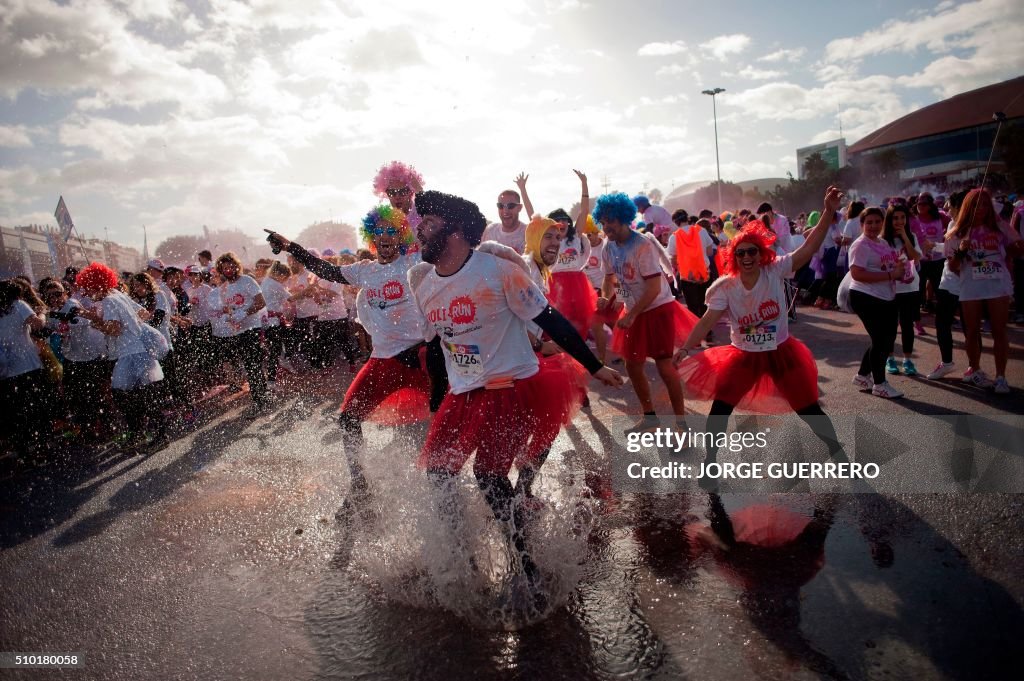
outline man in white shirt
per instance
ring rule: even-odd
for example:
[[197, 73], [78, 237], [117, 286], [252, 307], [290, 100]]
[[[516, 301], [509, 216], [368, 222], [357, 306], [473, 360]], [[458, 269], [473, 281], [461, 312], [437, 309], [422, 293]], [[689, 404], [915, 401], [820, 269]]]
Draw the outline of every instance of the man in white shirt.
[[641, 194], [636, 196], [632, 199], [637, 208], [640, 212], [647, 227], [647, 232], [654, 233], [655, 227], [660, 225], [668, 228], [673, 232], [677, 227], [670, 215], [664, 207], [651, 204], [647, 196]]
[[500, 222], [488, 225], [484, 230], [481, 241], [494, 241], [510, 247], [520, 254], [524, 254], [525, 246], [526, 224], [519, 219], [522, 205], [519, 193], [509, 189], [499, 194], [497, 205]]
[[[417, 231], [425, 264], [410, 271], [409, 280], [416, 301], [433, 331], [441, 338], [452, 389], [433, 420], [421, 457], [429, 475], [442, 490], [448, 488], [475, 451], [474, 475], [497, 520], [507, 529], [514, 558], [532, 586], [538, 586], [540, 574], [527, 552], [521, 503], [516, 503], [508, 472], [523, 448], [544, 425], [570, 417], [566, 407], [558, 407], [559, 391], [572, 390], [539, 366], [525, 329], [528, 322], [536, 324], [595, 377], [610, 385], [621, 385], [621, 376], [601, 364], [565, 318], [548, 305], [543, 293], [519, 265], [476, 250], [485, 228], [485, 219], [475, 204], [454, 196], [430, 190], [415, 197], [421, 221]], [[441, 506], [449, 510], [455, 505], [447, 495]], [[544, 609], [541, 594], [536, 608]]]
[[247, 375], [253, 405], [246, 415], [251, 419], [266, 413], [268, 407], [266, 377], [263, 364], [264, 354], [260, 336], [261, 320], [260, 311], [266, 306], [260, 286], [252, 277], [242, 274], [242, 264], [235, 254], [229, 252], [219, 256], [216, 262], [216, 269], [226, 282], [221, 294], [222, 311], [227, 317], [229, 329], [225, 350], [229, 360], [242, 363]]

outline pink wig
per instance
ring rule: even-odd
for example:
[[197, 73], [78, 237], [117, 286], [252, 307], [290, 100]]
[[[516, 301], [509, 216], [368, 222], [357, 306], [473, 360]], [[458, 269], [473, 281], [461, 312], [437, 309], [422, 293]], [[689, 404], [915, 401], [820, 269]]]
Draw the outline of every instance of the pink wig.
[[760, 220], [752, 220], [732, 239], [728, 243], [723, 250], [723, 267], [727, 275], [739, 276], [739, 269], [736, 264], [735, 251], [737, 247], [745, 243], [749, 243], [758, 247], [760, 251], [760, 266], [765, 267], [776, 259], [776, 252], [771, 248], [777, 237], [767, 229]]
[[398, 161], [392, 161], [379, 169], [373, 181], [374, 191], [379, 198], [386, 198], [386, 191], [389, 185], [394, 183], [410, 187], [414, 194], [423, 192], [423, 177], [411, 166]]

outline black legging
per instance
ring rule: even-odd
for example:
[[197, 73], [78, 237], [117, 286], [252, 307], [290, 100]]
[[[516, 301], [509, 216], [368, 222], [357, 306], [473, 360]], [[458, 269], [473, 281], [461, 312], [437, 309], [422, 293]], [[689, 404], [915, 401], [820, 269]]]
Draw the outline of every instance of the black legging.
[[[822, 410], [819, 403], [815, 403], [794, 412], [805, 421], [819, 439], [825, 443], [829, 450], [829, 454], [834, 457], [842, 448], [834, 428], [826, 413]], [[714, 400], [711, 406], [707, 423], [707, 432], [715, 434], [715, 438], [706, 449], [706, 463], [711, 463], [715, 461], [718, 449], [717, 442], [721, 440], [718, 435], [726, 432], [729, 417], [736, 407], [721, 400]]]
[[933, 291], [937, 295], [942, 275], [944, 260], [922, 260], [920, 263], [920, 286], [919, 291], [921, 295], [921, 302], [926, 301], [926, 288], [927, 282], [931, 282]]
[[703, 316], [707, 309], [705, 302], [706, 293], [709, 286], [709, 282], [691, 282], [680, 279], [678, 287], [683, 296], [687, 308], [695, 315], [699, 317]]
[[899, 326], [902, 340], [902, 348], [904, 357], [908, 359], [913, 352], [915, 333], [914, 322], [920, 317], [920, 291], [897, 293], [895, 301], [897, 306]]
[[871, 344], [866, 350], [858, 373], [863, 376], [871, 374], [875, 385], [885, 382], [885, 362], [892, 352], [897, 332], [898, 310], [895, 300], [889, 301], [883, 300], [861, 291], [850, 290], [850, 305], [862, 322], [871, 340]]
[[952, 328], [956, 312], [959, 306], [959, 296], [940, 288], [937, 292], [937, 306], [935, 320], [937, 341], [940, 351], [942, 363], [953, 363], [953, 345]]
[[267, 401], [266, 392], [266, 375], [264, 371], [264, 350], [258, 329], [252, 329], [226, 339], [225, 348], [228, 359], [236, 365], [240, 363], [244, 366], [250, 387], [250, 395], [254, 404], [262, 405]]

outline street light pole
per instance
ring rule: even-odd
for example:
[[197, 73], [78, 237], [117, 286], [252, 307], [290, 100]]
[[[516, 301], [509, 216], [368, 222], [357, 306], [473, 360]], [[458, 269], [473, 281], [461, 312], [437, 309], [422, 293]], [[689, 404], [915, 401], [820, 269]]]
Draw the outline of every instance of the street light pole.
[[717, 87], [712, 90], [703, 90], [702, 94], [711, 96], [713, 101], [713, 112], [716, 158], [716, 164], [718, 203], [718, 211], [719, 215], [723, 211], [721, 191], [721, 177], [720, 170], [719, 149], [717, 131], [717, 117], [716, 96], [726, 90]]

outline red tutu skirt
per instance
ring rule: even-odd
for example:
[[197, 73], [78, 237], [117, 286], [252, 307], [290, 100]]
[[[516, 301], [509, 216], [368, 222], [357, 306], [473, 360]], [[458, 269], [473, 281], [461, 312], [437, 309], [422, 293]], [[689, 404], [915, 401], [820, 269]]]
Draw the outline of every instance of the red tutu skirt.
[[625, 310], [620, 301], [614, 299], [602, 310], [595, 311], [594, 318], [604, 324], [614, 327], [619, 318], [625, 315]]
[[347, 391], [340, 410], [349, 413], [358, 418], [386, 426], [401, 425], [426, 420], [429, 416], [430, 381], [425, 369], [409, 367], [393, 358], [370, 358], [356, 376]]
[[731, 345], [717, 346], [687, 358], [679, 367], [679, 373], [689, 397], [705, 400], [719, 400], [745, 411], [767, 414], [778, 414], [801, 410], [818, 402], [817, 368], [813, 355], [803, 343], [791, 337], [772, 351], [760, 352], [748, 352]]
[[704, 540], [711, 529], [701, 523], [689, 525], [685, 530], [695, 555], [711, 548], [716, 562], [729, 580], [747, 592], [768, 586], [788, 586], [795, 588], [807, 583], [818, 573], [825, 563], [824, 550], [824, 534], [811, 528], [812, 518], [787, 509], [769, 505], [754, 505], [729, 514], [737, 546], [727, 552], [716, 551]]
[[683, 344], [698, 321], [695, 315], [675, 300], [646, 311], [639, 315], [628, 329], [618, 327], [614, 328], [611, 349], [628, 361], [642, 361], [649, 357], [657, 360], [671, 357]]
[[475, 451], [474, 471], [475, 475], [488, 474], [507, 475], [514, 462], [522, 465], [534, 462], [538, 455], [550, 446], [561, 427], [569, 423], [579, 410], [588, 376], [586, 371], [567, 355], [562, 354], [542, 359], [538, 373], [528, 378], [515, 381], [511, 387], [491, 390], [481, 388], [460, 394], [448, 393], [435, 415], [418, 462], [427, 469], [458, 473]]
[[597, 297], [588, 277], [581, 271], [553, 273], [550, 282], [550, 292], [548, 298], [552, 306], [570, 321], [580, 335], [585, 339], [595, 314]]

